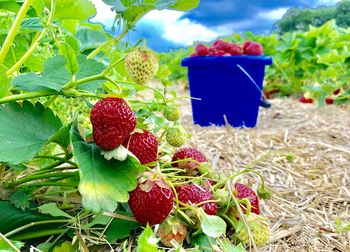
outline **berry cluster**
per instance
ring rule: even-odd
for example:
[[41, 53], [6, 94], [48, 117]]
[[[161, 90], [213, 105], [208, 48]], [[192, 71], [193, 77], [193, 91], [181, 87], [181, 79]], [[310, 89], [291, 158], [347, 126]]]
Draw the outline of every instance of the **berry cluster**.
[[243, 43], [243, 45], [238, 44], [224, 41], [222, 40], [215, 40], [217, 41], [213, 42], [211, 46], [207, 46], [203, 44], [198, 44], [195, 49], [195, 53], [194, 51], [190, 56], [192, 57], [203, 56], [234, 56], [245, 55], [258, 56], [263, 54], [263, 47], [260, 43], [252, 41], [247, 41]]

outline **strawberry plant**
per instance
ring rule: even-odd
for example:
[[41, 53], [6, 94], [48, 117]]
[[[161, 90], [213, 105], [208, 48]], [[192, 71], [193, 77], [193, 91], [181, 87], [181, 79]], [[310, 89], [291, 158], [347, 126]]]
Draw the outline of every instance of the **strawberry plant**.
[[[32, 246], [41, 251], [74, 251], [94, 249], [102, 251], [107, 247], [127, 250], [127, 247], [135, 246], [137, 251], [158, 251], [159, 241], [166, 247], [187, 248], [192, 251], [218, 248], [224, 251], [245, 251], [247, 237], [258, 245], [266, 244], [269, 235], [267, 222], [256, 211], [257, 197], [253, 199], [245, 194], [233, 192], [234, 179], [246, 172], [257, 172], [248, 169], [227, 178], [209, 169], [210, 160], [196, 149], [186, 147], [179, 150], [175, 148], [185, 145], [188, 135], [181, 122], [176, 93], [169, 90], [171, 72], [159, 62], [156, 53], [147, 48], [143, 39], [130, 46], [123, 39], [146, 13], [155, 9], [169, 9], [186, 11], [196, 7], [199, 1], [194, 0], [144, 1], [109, 0], [104, 2], [115, 11], [118, 34], [115, 38], [104, 31], [100, 25], [88, 23], [88, 19], [95, 14], [95, 8], [89, 0], [26, 0], [1, 5], [0, 98], [0, 249], [7, 251], [28, 250]], [[229, 214], [232, 208], [236, 209], [238, 216]], [[261, 228], [264, 236], [255, 236]], [[262, 192], [267, 192], [262, 181]], [[246, 217], [248, 225], [241, 223]], [[159, 82], [151, 82], [156, 77]]]

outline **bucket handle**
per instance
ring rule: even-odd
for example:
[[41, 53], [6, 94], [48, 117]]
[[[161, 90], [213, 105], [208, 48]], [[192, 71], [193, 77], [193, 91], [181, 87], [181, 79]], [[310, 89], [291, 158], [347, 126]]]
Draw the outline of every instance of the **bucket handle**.
[[262, 90], [251, 76], [241, 65], [237, 64], [236, 66], [246, 75], [255, 86], [261, 94], [264, 99], [266, 99]]

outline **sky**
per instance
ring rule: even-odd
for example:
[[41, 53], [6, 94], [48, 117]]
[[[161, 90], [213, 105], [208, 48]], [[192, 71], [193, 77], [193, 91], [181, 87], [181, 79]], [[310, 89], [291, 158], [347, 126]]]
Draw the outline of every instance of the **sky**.
[[[196, 9], [186, 12], [167, 10], [160, 11], [156, 10], [150, 12], [137, 24], [134, 31], [130, 33], [126, 39], [132, 43], [141, 38], [146, 38], [148, 47], [160, 52], [191, 45], [195, 42], [211, 42], [217, 38], [247, 31], [250, 31], [256, 34], [269, 34], [273, 26], [286, 12], [291, 7], [310, 8], [314, 8], [318, 6], [325, 6], [334, 5], [340, 0], [235, 0], [202, 0]], [[91, 19], [91, 22], [99, 22], [103, 24], [109, 31], [114, 19], [114, 15], [109, 6], [105, 5], [101, 0], [90, 0], [94, 3], [97, 10], [97, 15]]]

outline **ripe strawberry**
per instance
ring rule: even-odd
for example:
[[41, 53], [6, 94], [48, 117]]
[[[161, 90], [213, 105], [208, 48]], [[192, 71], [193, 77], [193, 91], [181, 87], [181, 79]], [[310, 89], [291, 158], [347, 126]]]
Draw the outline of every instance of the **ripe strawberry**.
[[191, 159], [195, 161], [185, 161], [177, 162], [172, 164], [173, 167], [179, 167], [180, 169], [184, 169], [188, 173], [192, 174], [198, 172], [199, 163], [206, 162], [208, 161], [206, 157], [200, 152], [197, 150], [193, 148], [187, 148], [189, 147], [180, 149], [173, 155], [172, 162], [185, 159]]
[[226, 51], [227, 53], [230, 47], [230, 43], [225, 41], [220, 40], [216, 40], [212, 45], [215, 49], [217, 51], [222, 51], [226, 53]]
[[161, 242], [167, 247], [173, 247], [172, 242], [173, 241], [174, 241], [178, 244], [182, 244], [185, 239], [187, 234], [187, 230], [185, 225], [180, 221], [176, 218], [172, 217], [174, 218], [169, 218], [160, 225], [158, 230], [157, 235], [160, 239]]
[[[260, 214], [259, 199], [256, 193], [249, 187], [243, 184], [237, 183], [235, 183], [234, 188], [235, 186], [235, 190], [234, 192], [235, 196], [239, 199], [247, 198], [249, 201], [251, 205], [251, 212], [259, 215]], [[245, 208], [247, 207], [243, 205], [243, 213], [246, 213]]]
[[305, 96], [303, 96], [299, 98], [299, 101], [303, 103], [313, 103], [313, 99], [311, 98], [305, 98]]
[[334, 99], [329, 97], [326, 97], [325, 99], [325, 103], [329, 105], [333, 104], [334, 103]]
[[263, 54], [263, 48], [261, 44], [256, 42], [248, 41], [246, 42], [245, 42], [243, 46], [243, 50], [244, 54], [251, 55], [253, 55], [258, 56]]
[[207, 56], [209, 52], [209, 50], [207, 46], [203, 44], [198, 44], [195, 49], [198, 56]]
[[199, 55], [195, 52], [194, 52], [190, 54], [190, 57], [197, 57]]
[[133, 214], [135, 218], [140, 224], [145, 225], [147, 224], [152, 225], [158, 224], [164, 221], [170, 213], [173, 207], [173, 202], [174, 194], [172, 190], [166, 183], [164, 180], [158, 177], [159, 178], [153, 179], [149, 178], [141, 184], [139, 183], [136, 189], [130, 193], [130, 197], [128, 203]]
[[186, 142], [187, 138], [187, 133], [183, 127], [179, 126], [173, 126], [175, 127], [170, 127], [167, 129], [166, 136], [166, 141], [172, 146], [177, 147], [181, 147]]
[[[257, 246], [261, 246], [265, 245], [268, 241], [270, 236], [270, 232], [269, 225], [266, 219], [262, 216], [251, 213], [250, 215], [246, 216], [246, 222], [249, 228], [255, 242]], [[249, 233], [247, 228], [242, 220], [240, 220], [237, 225], [236, 232], [237, 237], [246, 245], [250, 244]]]
[[178, 107], [176, 106], [170, 105], [166, 107], [164, 111], [164, 117], [169, 121], [176, 121], [180, 119], [180, 111]]
[[217, 50], [214, 52], [214, 56], [223, 56], [227, 53], [225, 51], [221, 50]]
[[134, 112], [130, 108], [124, 99], [112, 97], [108, 98], [105, 98], [97, 102], [92, 109], [90, 117], [93, 129], [93, 137], [95, 144], [103, 149], [108, 150], [112, 150], [120, 146], [129, 136], [131, 132], [135, 129], [136, 123], [136, 118]]
[[[193, 204], [198, 204], [205, 201], [214, 200], [214, 199], [213, 195], [209, 189], [198, 186], [199, 185], [191, 184], [193, 185], [188, 185], [182, 186], [177, 190], [178, 196], [179, 201], [186, 204], [192, 203]], [[209, 215], [216, 215], [218, 206], [216, 202], [206, 202], [208, 203], [200, 204], [199, 207], [203, 208], [204, 212], [208, 214]]]
[[232, 56], [237, 55], [242, 55], [242, 47], [240, 45], [236, 44], [232, 44], [234, 43], [230, 44], [230, 46], [227, 52]]
[[147, 131], [143, 130], [143, 132], [141, 133], [137, 132], [131, 135], [123, 144], [126, 148], [138, 158], [141, 164], [147, 164], [153, 162], [157, 160], [158, 148], [158, 142], [156, 136], [151, 133]]
[[158, 69], [159, 64], [158, 59], [155, 55], [151, 50], [147, 48], [143, 48], [139, 47], [128, 53], [125, 59], [125, 66], [127, 71], [130, 76], [136, 83], [140, 84], [144, 84], [151, 80], [156, 73]]
[[333, 91], [333, 95], [338, 95], [340, 93], [341, 89], [339, 88]]

